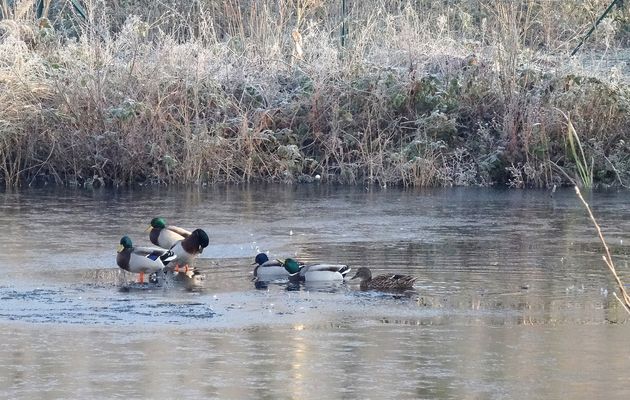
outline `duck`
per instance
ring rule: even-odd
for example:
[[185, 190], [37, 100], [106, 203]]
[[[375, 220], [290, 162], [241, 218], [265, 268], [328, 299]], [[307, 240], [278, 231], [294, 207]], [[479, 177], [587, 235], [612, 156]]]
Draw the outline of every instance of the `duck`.
[[370, 269], [366, 267], [362, 267], [357, 270], [357, 273], [350, 279], [360, 279], [360, 289], [363, 290], [405, 290], [412, 289], [417, 278], [411, 275], [393, 274], [384, 274], [373, 277]]
[[308, 282], [323, 281], [343, 281], [346, 275], [350, 272], [351, 268], [346, 265], [340, 264], [324, 264], [302, 265], [296, 260], [291, 258], [288, 258], [283, 261], [278, 260], [289, 273], [289, 280], [294, 281], [304, 281]]
[[258, 253], [255, 258], [255, 262], [251, 265], [255, 265], [253, 272], [253, 279], [257, 281], [270, 281], [289, 277], [289, 273], [282, 264], [282, 263], [277, 260], [269, 260], [267, 254], [263, 253]]
[[162, 271], [167, 263], [171, 262], [176, 259], [175, 253], [169, 250], [157, 248], [145, 247], [134, 247], [131, 239], [127, 236], [123, 236], [119, 243], [116, 260], [118, 266], [122, 269], [131, 272], [139, 274], [139, 283], [144, 283], [144, 274], [147, 273], [153, 274]]
[[155, 245], [167, 249], [169, 249], [174, 246], [177, 242], [182, 240], [191, 235], [191, 232], [183, 228], [172, 225], [167, 225], [163, 217], [154, 217], [151, 221], [149, 226], [146, 231], [149, 232], [149, 240]]
[[173, 269], [175, 272], [179, 272], [182, 267], [187, 274], [189, 272], [190, 266], [197, 256], [203, 252], [203, 249], [209, 245], [209, 238], [206, 232], [202, 229], [195, 229], [190, 234], [190, 235], [181, 240], [177, 241], [169, 250], [175, 254], [176, 258], [172, 266], [173, 262], [169, 263], [168, 267]]

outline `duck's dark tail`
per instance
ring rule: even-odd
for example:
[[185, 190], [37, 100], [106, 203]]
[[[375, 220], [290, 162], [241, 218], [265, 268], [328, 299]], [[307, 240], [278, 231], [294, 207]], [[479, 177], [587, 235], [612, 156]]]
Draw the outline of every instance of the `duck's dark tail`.
[[165, 264], [177, 258], [177, 257], [171, 250], [167, 251], [162, 255], [160, 256], [160, 260]]
[[346, 275], [351, 271], [351, 267], [344, 265], [343, 267], [339, 269], [339, 271], [344, 278], [345, 278]]

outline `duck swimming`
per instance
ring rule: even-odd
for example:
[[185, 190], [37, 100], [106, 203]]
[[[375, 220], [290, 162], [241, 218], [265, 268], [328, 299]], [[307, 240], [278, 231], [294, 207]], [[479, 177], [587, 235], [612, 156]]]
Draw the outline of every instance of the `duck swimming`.
[[409, 275], [391, 274], [385, 274], [372, 277], [372, 274], [369, 268], [365, 267], [361, 267], [351, 279], [360, 279], [360, 290], [403, 290], [412, 289], [413, 285], [417, 278]]
[[251, 265], [255, 265], [253, 272], [254, 280], [261, 281], [271, 281], [279, 279], [288, 278], [290, 273], [285, 268], [279, 260], [269, 260], [268, 256], [264, 253], [259, 253], [255, 258], [255, 262]]
[[163, 249], [143, 247], [133, 247], [132, 241], [127, 235], [121, 238], [117, 253], [116, 261], [118, 266], [124, 270], [135, 273], [139, 273], [139, 283], [144, 283], [144, 273], [156, 273], [162, 271], [165, 265], [176, 258], [176, 255], [171, 251]]
[[296, 280], [309, 282], [322, 281], [343, 281], [348, 272], [352, 269], [346, 265], [338, 264], [325, 264], [301, 265], [296, 259], [288, 258], [283, 261], [278, 260], [289, 273], [289, 279], [294, 281]]
[[167, 225], [164, 219], [160, 217], [156, 217], [151, 220], [150, 225], [147, 229], [151, 243], [162, 248], [169, 249], [179, 241], [180, 241], [191, 235], [191, 232], [185, 229], [171, 225]]

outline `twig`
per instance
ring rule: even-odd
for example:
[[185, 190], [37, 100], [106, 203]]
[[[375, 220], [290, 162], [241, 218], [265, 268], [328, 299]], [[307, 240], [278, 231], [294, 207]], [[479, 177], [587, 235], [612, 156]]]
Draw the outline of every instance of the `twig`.
[[550, 160], [549, 161], [552, 166], [556, 167], [558, 171], [562, 173], [574, 186], [577, 186], [577, 182], [570, 176], [565, 172], [563, 168], [558, 165], [554, 162]]
[[604, 158], [611, 166], [616, 175], [617, 179], [618, 179], [621, 186], [623, 187], [627, 187], [623, 182], [621, 178], [619, 170], [618, 170], [608, 157], [605, 156], [607, 155], [603, 155]]
[[622, 298], [615, 296], [624, 307], [624, 308], [630, 315], [630, 297], [626, 291], [622, 281], [616, 273], [616, 269], [612, 260], [610, 252], [602, 233], [601, 229], [596, 220], [588, 204], [584, 199], [577, 185], [576, 184], [575, 189], [577, 195], [584, 205], [588, 212], [591, 220], [593, 223], [598, 233], [599, 238], [603, 245], [605, 250], [605, 254], [602, 258], [609, 269], [612, 273], [618, 285]]

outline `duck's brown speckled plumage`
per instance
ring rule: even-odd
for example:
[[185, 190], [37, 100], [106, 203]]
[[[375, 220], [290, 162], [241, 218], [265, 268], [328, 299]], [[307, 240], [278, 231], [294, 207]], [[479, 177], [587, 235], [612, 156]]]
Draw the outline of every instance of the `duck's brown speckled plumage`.
[[369, 268], [365, 267], [360, 267], [352, 279], [360, 279], [360, 288], [363, 290], [405, 290], [412, 289], [417, 278], [409, 275], [395, 274], [384, 274], [373, 277]]

